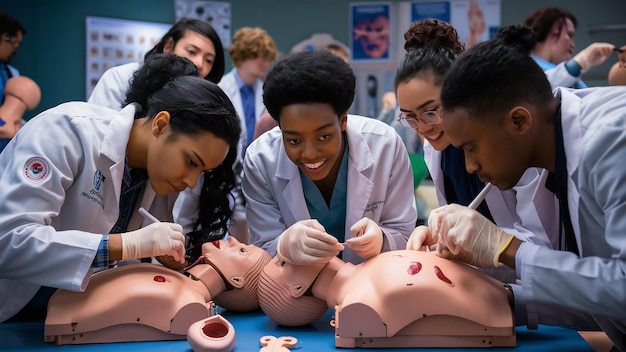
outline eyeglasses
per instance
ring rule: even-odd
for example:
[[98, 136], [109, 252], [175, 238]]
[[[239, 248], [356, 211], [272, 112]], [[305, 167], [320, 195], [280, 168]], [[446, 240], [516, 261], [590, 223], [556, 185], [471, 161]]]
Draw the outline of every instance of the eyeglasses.
[[410, 116], [407, 115], [403, 112], [401, 112], [397, 120], [402, 125], [409, 128], [414, 129], [418, 129], [418, 121], [421, 120], [424, 124], [431, 125], [437, 124], [441, 122], [441, 107], [437, 107], [437, 108], [429, 110], [422, 113], [420, 117]]
[[15, 49], [16, 48], [19, 47], [20, 43], [19, 41], [15, 41], [14, 42], [13, 37], [9, 36], [4, 36], [3, 40], [5, 41], [3, 42], [11, 43]]

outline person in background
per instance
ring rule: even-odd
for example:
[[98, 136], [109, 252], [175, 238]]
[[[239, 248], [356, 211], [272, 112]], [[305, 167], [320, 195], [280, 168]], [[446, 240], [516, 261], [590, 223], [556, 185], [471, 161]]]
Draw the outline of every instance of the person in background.
[[[16, 54], [26, 32], [26, 29], [15, 19], [5, 12], [0, 11], [0, 105], [4, 104], [4, 88], [10, 78], [19, 76], [19, 71], [14, 67], [10, 65], [11, 58]], [[0, 153], [4, 149], [17, 130], [24, 124], [21, 118], [16, 116], [11, 120], [7, 116], [0, 116]]]
[[[197, 76], [197, 69], [190, 60], [173, 55], [159, 54], [150, 57], [135, 74], [126, 99], [130, 103], [120, 110], [82, 102], [68, 102], [42, 112], [22, 128], [0, 156], [0, 265], [0, 323], [24, 308], [31, 299], [47, 301], [56, 288], [78, 291], [84, 290], [93, 271], [109, 268], [117, 262], [155, 256], [165, 265], [176, 270], [185, 266], [185, 237], [181, 226], [170, 222], [156, 222], [140, 228], [140, 222], [133, 225], [140, 202], [140, 195], [149, 188], [155, 191], [158, 200], [196, 185], [201, 174], [206, 173], [205, 188], [211, 182], [218, 187], [227, 187], [226, 192], [216, 192], [219, 197], [209, 194], [203, 204], [212, 211], [207, 217], [225, 232], [228, 216], [228, 185], [235, 183], [232, 171], [240, 131], [236, 113], [229, 99], [217, 85]], [[160, 219], [171, 217], [171, 213], [155, 200], [147, 209]]]
[[[239, 159], [236, 163], [236, 176], [239, 184], [241, 175], [243, 159], [247, 147], [254, 139], [255, 126], [265, 110], [262, 99], [263, 89], [263, 79], [277, 54], [277, 48], [273, 39], [264, 29], [257, 27], [242, 27], [234, 33], [232, 43], [228, 49], [234, 68], [221, 79], [219, 85], [230, 98], [241, 121], [241, 130]], [[237, 238], [241, 243], [249, 243], [248, 227], [245, 214], [245, 203], [243, 195], [238, 188], [235, 198], [235, 206], [229, 232]]]
[[464, 152], [467, 172], [475, 174], [502, 190], [511, 189], [529, 168], [542, 167], [551, 177], [559, 202], [563, 247], [551, 248], [517, 238], [506, 230], [498, 227], [476, 211], [457, 205], [448, 205], [433, 211], [429, 220], [430, 234], [422, 243], [427, 246], [436, 245], [438, 255], [459, 260], [481, 267], [503, 264], [516, 270], [522, 285], [522, 299], [528, 302], [589, 313], [613, 342], [617, 351], [626, 351], [626, 251], [626, 167], [625, 160], [626, 87], [598, 87], [581, 90], [558, 88], [553, 91], [544, 73], [528, 55], [536, 43], [532, 31], [524, 26], [505, 26], [494, 39], [477, 45], [461, 56], [447, 73], [441, 92], [444, 130], [453, 145]]
[[331, 43], [326, 46], [326, 49], [342, 58], [346, 63], [350, 63], [350, 60], [348, 52], [340, 45], [336, 43]]
[[598, 42], [593, 43], [572, 57], [575, 48], [574, 37], [577, 24], [577, 18], [568, 11], [560, 8], [550, 7], [545, 7], [528, 16], [522, 23], [534, 31], [537, 43], [532, 52], [532, 57], [542, 68], [546, 73], [553, 88], [559, 86], [574, 88], [587, 88], [586, 84], [582, 81], [581, 76], [591, 68], [605, 62], [614, 49], [614, 44]]
[[413, 179], [408, 154], [400, 138], [390, 126], [371, 118], [347, 114], [355, 93], [355, 76], [349, 64], [327, 50], [314, 50], [294, 53], [277, 62], [267, 75], [264, 85], [264, 102], [271, 116], [277, 120], [279, 127], [262, 135], [249, 146], [245, 156], [242, 187], [246, 200], [251, 242], [290, 263], [303, 264], [328, 261], [340, 253], [345, 261], [356, 263], [385, 251], [405, 248], [407, 236], [415, 225], [417, 217], [413, 192]]

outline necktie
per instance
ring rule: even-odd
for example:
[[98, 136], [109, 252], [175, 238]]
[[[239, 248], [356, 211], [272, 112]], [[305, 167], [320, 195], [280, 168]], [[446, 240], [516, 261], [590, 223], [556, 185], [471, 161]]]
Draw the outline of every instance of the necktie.
[[245, 118], [247, 137], [247, 141], [246, 146], [250, 144], [253, 139], [256, 122], [255, 111], [255, 95], [254, 90], [251, 86], [245, 85], [240, 88], [241, 94], [242, 102]]
[[[133, 229], [128, 229], [128, 224], [133, 214], [137, 202], [143, 191], [145, 185], [148, 180], [148, 175], [146, 170], [142, 169], [131, 169], [129, 174], [125, 175], [126, 179], [122, 184], [121, 194], [119, 206], [119, 216], [117, 222], [111, 230], [110, 233], [123, 233]], [[131, 180], [127, 180], [129, 176]]]
[[565, 249], [578, 255], [579, 255], [579, 252], [570, 216], [568, 201], [567, 179], [568, 179], [566, 156], [564, 146], [564, 141], [561, 122], [561, 111], [559, 107], [555, 123], [555, 144], [556, 149], [555, 158], [555, 174], [554, 179], [556, 187], [556, 193], [559, 200], [559, 205], [560, 219], [563, 226], [565, 238]]

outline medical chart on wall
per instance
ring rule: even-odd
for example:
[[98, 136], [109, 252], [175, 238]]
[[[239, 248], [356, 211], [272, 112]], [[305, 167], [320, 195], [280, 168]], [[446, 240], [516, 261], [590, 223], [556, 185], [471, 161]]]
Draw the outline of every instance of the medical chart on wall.
[[428, 18], [434, 18], [453, 24], [459, 35], [459, 40], [465, 43], [468, 48], [480, 42], [494, 37], [501, 26], [501, 0], [460, 0], [434, 1], [422, 0], [424, 1], [372, 2], [358, 2], [350, 3], [349, 12], [349, 35], [352, 54], [351, 62], [357, 81], [355, 100], [350, 112], [376, 118], [381, 113], [382, 99], [385, 93], [394, 91], [393, 82], [398, 65], [406, 53], [404, 49], [404, 34], [412, 22]]
[[220, 38], [225, 49], [229, 47], [231, 43], [231, 4], [227, 2], [221, 2], [197, 0], [174, 0], [176, 20], [184, 18], [191, 18], [203, 20], [209, 23], [215, 30]]
[[98, 17], [86, 17], [86, 100], [90, 95], [93, 89], [104, 72], [111, 67], [131, 62], [142, 62], [146, 52], [152, 48], [170, 28], [171, 24], [127, 20]]
[[451, 1], [427, 2], [415, 2], [411, 4], [411, 22], [427, 18], [436, 18], [449, 23], [453, 25], [459, 34], [459, 40], [465, 43], [468, 48], [480, 42], [493, 38], [501, 26], [501, 0], [453, 0]]

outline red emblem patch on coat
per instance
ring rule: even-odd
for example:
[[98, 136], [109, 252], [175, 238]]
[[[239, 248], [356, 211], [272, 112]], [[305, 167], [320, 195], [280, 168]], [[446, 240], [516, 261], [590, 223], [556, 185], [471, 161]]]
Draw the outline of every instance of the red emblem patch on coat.
[[27, 180], [34, 182], [40, 182], [44, 180], [49, 174], [50, 170], [48, 163], [43, 158], [37, 157], [32, 157], [26, 161], [24, 168], [24, 174]]

